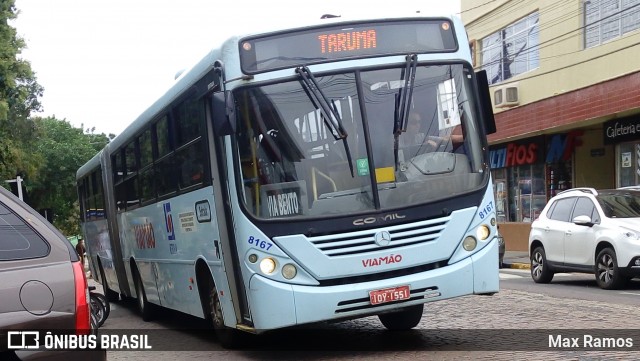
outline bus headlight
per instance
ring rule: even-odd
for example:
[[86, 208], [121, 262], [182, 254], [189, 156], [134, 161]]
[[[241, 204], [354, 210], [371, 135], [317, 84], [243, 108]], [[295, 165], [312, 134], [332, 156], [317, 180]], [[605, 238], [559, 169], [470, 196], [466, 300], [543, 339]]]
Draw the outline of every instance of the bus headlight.
[[489, 237], [490, 233], [490, 229], [485, 225], [482, 225], [477, 228], [476, 233], [477, 238], [482, 241], [487, 239]]
[[274, 272], [276, 268], [276, 263], [274, 259], [270, 258], [265, 258], [260, 261], [260, 270], [265, 274], [270, 274]]
[[286, 279], [291, 279], [295, 277], [297, 273], [297, 271], [296, 267], [292, 264], [288, 264], [284, 265], [281, 272], [282, 272], [282, 276]]
[[463, 241], [463, 248], [467, 251], [471, 251], [475, 249], [477, 245], [477, 242], [475, 238], [471, 236], [467, 236]]

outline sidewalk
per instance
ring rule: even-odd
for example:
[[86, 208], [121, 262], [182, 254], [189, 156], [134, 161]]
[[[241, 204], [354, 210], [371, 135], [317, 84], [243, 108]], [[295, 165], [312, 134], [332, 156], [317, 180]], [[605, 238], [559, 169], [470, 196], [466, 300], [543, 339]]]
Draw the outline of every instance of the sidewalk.
[[503, 268], [529, 269], [530, 269], [530, 260], [527, 252], [521, 251], [506, 251], [504, 256], [503, 263]]

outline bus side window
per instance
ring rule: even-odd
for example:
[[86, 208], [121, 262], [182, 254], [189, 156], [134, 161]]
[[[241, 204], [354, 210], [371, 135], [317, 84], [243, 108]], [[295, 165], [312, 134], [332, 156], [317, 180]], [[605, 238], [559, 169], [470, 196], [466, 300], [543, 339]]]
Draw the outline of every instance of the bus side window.
[[180, 181], [180, 185], [181, 189], [204, 182], [204, 172], [203, 157], [204, 151], [202, 151], [202, 141], [200, 140], [181, 150], [178, 155], [178, 162], [181, 166]]

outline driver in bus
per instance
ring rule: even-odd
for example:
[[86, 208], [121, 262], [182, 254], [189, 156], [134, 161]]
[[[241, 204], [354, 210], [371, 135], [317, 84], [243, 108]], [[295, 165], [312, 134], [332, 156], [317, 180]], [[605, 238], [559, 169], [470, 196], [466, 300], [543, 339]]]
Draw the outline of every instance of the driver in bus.
[[413, 111], [409, 114], [406, 132], [400, 136], [400, 147], [422, 146], [426, 146], [426, 150], [430, 152], [440, 150], [444, 150], [450, 142], [455, 149], [464, 142], [461, 134], [452, 134], [457, 132], [453, 129], [446, 129], [442, 130], [438, 129], [437, 125], [433, 124], [427, 128], [434, 134], [425, 134], [422, 130], [423, 121], [420, 113], [416, 111]]

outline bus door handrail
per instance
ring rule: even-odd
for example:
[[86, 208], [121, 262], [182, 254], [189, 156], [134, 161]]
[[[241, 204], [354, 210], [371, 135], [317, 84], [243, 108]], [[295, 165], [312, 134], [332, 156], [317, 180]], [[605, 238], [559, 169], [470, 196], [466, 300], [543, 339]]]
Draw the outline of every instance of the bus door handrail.
[[314, 200], [315, 202], [318, 198], [317, 191], [316, 172], [318, 174], [330, 182], [333, 187], [333, 191], [335, 192], [337, 191], [337, 187], [335, 182], [331, 177], [319, 170], [314, 166], [312, 168], [311, 166], [312, 186], [314, 196]]

